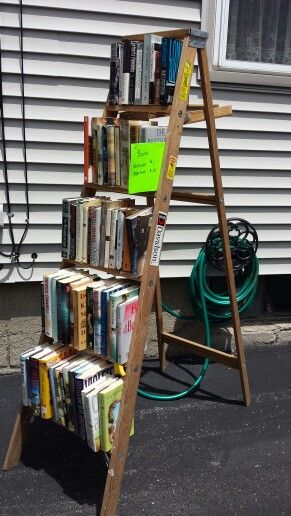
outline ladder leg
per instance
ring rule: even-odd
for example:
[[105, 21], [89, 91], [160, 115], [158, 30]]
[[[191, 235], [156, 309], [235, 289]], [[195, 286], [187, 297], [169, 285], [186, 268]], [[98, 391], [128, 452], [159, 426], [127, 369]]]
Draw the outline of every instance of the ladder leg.
[[204, 104], [204, 110], [208, 136], [213, 178], [215, 191], [219, 223], [223, 244], [223, 248], [226, 267], [226, 277], [230, 299], [235, 341], [236, 345], [244, 403], [247, 406], [251, 403], [248, 376], [246, 367], [245, 356], [242, 339], [240, 321], [236, 296], [236, 290], [230, 249], [225, 207], [221, 176], [220, 164], [218, 151], [215, 121], [213, 110], [213, 104], [206, 49], [198, 49], [198, 60], [201, 76], [201, 81]]
[[124, 384], [117, 430], [113, 445], [101, 511], [101, 516], [112, 516], [116, 514], [128, 447], [130, 430], [135, 407], [137, 391], [143, 359], [145, 344], [158, 273], [159, 257], [163, 239], [163, 229], [165, 225], [172, 191], [175, 166], [179, 150], [180, 142], [187, 105], [192, 69], [196, 54], [196, 49], [189, 46], [189, 36], [184, 39], [175, 91], [168, 128], [168, 132], [165, 147], [159, 186], [154, 207], [152, 221], [139, 297], [139, 304], [132, 336], [127, 367], [127, 372]]
[[163, 372], [166, 366], [165, 345], [162, 334], [163, 334], [163, 317], [162, 308], [161, 289], [160, 278], [158, 274], [155, 290], [154, 304], [156, 320], [157, 336], [158, 347], [159, 351], [160, 368]]
[[20, 459], [24, 442], [26, 437], [27, 432], [32, 419], [32, 412], [30, 407], [21, 406], [17, 414], [13, 430], [11, 436], [9, 445], [7, 451], [3, 466], [3, 470], [7, 471], [19, 464]]

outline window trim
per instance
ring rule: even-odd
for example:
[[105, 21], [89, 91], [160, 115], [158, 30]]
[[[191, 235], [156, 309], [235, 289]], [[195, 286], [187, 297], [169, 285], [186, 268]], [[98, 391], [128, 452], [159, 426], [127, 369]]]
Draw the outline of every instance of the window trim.
[[[240, 61], [234, 61], [226, 60], [225, 56], [226, 52], [229, 0], [202, 0], [201, 28], [209, 33], [209, 37], [207, 45], [211, 79], [211, 81], [228, 83], [228, 82], [260, 86], [276, 86], [280, 88], [289, 88], [291, 91], [291, 65], [274, 65], [266, 63], [256, 63]], [[289, 69], [286, 72], [285, 67]]]

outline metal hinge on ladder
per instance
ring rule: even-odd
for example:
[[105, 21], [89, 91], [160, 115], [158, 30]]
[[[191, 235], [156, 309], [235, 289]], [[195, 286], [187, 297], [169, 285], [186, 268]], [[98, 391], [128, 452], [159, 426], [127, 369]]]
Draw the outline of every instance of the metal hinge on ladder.
[[206, 46], [206, 41], [208, 38], [208, 34], [206, 31], [202, 31], [197, 29], [193, 29], [191, 28], [189, 39], [189, 45], [190, 47], [199, 48], [205, 48]]

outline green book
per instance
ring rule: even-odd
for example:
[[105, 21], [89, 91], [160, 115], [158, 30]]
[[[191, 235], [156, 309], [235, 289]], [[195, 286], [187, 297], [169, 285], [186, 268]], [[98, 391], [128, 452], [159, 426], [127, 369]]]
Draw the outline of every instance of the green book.
[[[111, 450], [116, 431], [120, 407], [123, 385], [123, 380], [121, 378], [98, 393], [99, 414], [100, 420], [100, 432], [101, 448], [105, 453]], [[130, 435], [132, 436], [134, 432], [134, 423], [133, 421]]]

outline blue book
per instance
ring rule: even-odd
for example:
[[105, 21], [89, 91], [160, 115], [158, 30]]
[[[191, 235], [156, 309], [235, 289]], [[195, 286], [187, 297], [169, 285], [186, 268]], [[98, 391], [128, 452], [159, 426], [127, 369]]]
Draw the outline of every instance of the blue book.
[[182, 49], [182, 42], [179, 40], [171, 38], [163, 38], [162, 42], [161, 59], [161, 69], [160, 92], [160, 104], [168, 104], [172, 102], [176, 83], [180, 60], [181, 53]]

